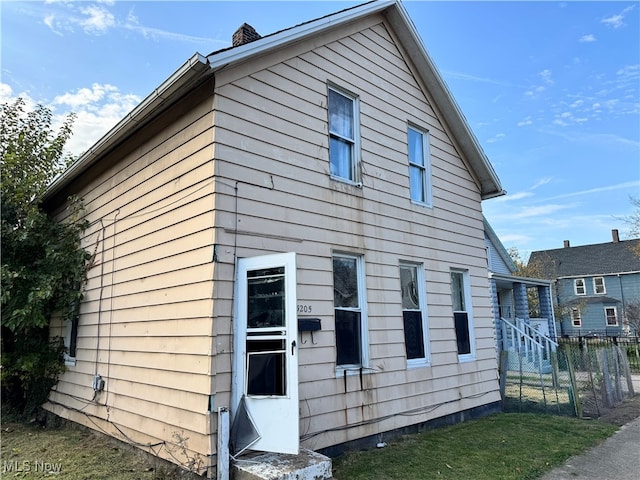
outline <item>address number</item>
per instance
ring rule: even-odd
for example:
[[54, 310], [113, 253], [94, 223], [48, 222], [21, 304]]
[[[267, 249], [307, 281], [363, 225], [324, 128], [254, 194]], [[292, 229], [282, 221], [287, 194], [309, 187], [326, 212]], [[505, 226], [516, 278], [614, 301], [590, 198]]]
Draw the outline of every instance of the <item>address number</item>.
[[297, 313], [311, 313], [312, 311], [312, 306], [310, 305], [297, 305]]

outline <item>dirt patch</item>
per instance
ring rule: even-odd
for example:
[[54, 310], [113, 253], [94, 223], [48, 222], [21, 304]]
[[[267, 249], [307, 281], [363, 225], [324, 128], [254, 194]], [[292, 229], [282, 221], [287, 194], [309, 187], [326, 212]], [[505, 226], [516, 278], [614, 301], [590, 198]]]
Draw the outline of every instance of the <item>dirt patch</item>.
[[599, 420], [619, 426], [621, 426], [639, 417], [640, 417], [640, 394], [636, 394], [635, 396], [628, 399], [614, 408], [602, 413]]

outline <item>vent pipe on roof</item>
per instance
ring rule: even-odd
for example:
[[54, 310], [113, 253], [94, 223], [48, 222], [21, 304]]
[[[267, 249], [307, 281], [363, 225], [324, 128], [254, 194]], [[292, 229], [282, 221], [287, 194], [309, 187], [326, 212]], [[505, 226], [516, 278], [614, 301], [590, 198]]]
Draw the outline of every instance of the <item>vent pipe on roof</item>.
[[570, 241], [568, 240], [564, 240], [564, 248], [569, 248], [570, 246]]
[[252, 42], [261, 38], [261, 37], [253, 27], [246, 23], [243, 23], [234, 33], [232, 37], [232, 46], [234, 47], [246, 44]]
[[619, 233], [618, 229], [612, 229], [612, 237], [613, 243], [617, 243], [620, 241], [619, 238]]

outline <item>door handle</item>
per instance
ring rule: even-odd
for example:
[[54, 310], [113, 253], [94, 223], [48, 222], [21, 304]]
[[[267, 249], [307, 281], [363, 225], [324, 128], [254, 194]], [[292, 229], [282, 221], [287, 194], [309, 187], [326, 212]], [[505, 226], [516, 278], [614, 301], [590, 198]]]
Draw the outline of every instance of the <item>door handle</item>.
[[291, 344], [291, 353], [293, 357], [294, 354], [294, 350], [297, 345], [296, 340], [293, 340]]

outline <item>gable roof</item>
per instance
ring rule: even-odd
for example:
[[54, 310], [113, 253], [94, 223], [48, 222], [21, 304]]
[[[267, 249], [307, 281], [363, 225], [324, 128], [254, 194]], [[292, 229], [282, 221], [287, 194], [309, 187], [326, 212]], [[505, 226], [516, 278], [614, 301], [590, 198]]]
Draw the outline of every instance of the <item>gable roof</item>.
[[493, 247], [500, 257], [508, 269], [512, 274], [516, 272], [517, 268], [513, 260], [495, 232], [483, 214], [483, 220], [484, 230], [487, 237], [491, 243]]
[[532, 252], [528, 262], [540, 262], [547, 276], [555, 278], [640, 272], [640, 257], [634, 251], [640, 250], [640, 239], [630, 240], [546, 250]]
[[460, 149], [479, 185], [482, 200], [505, 194], [494, 170], [426, 50], [407, 12], [398, 0], [371, 1], [263, 37], [250, 43], [217, 51], [207, 56], [196, 53], [75, 162], [51, 184], [42, 201], [48, 200], [97, 162], [115, 146], [158, 116], [192, 88], [221, 69], [303, 40], [330, 29], [378, 13], [383, 14], [411, 59], [434, 101], [445, 123], [452, 133], [455, 143]]

